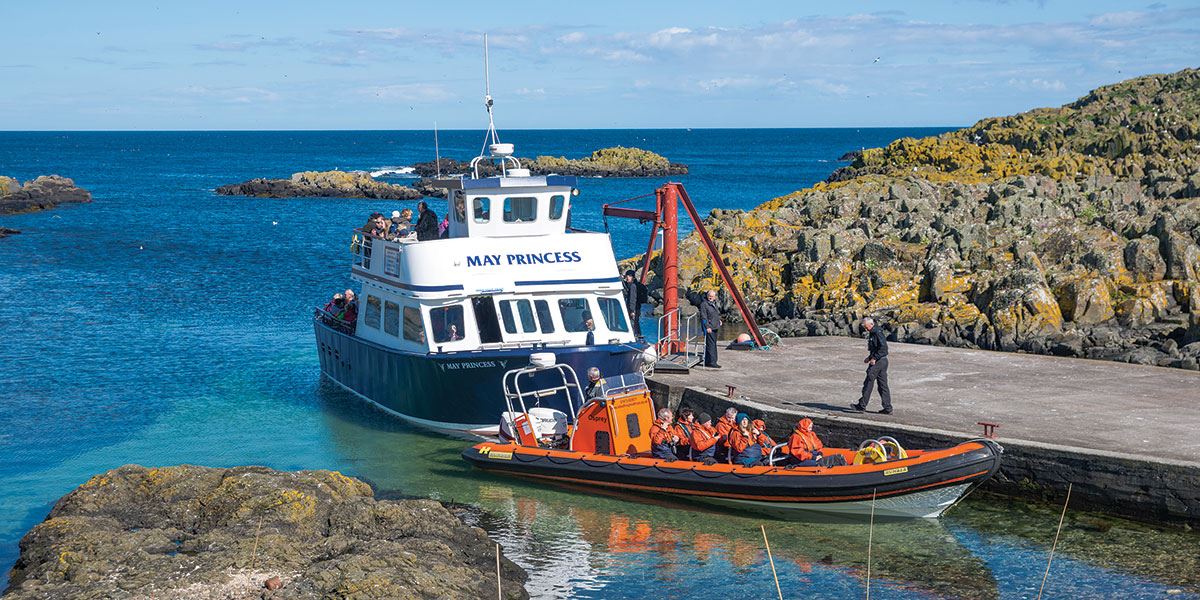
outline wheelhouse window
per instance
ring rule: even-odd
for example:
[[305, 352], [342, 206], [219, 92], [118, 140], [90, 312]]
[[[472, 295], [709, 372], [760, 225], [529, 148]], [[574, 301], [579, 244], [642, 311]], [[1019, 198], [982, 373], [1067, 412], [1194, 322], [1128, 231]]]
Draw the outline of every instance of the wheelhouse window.
[[537, 206], [537, 197], [509, 197], [504, 199], [503, 213], [505, 222], [531, 222], [536, 220]]
[[404, 339], [422, 344], [426, 343], [426, 338], [419, 308], [406, 306], [404, 309]]
[[[527, 333], [537, 332], [537, 326], [534, 319], [533, 311], [528, 300], [504, 300], [499, 303], [501, 315], [505, 330], [508, 334]], [[520, 331], [518, 331], [518, 319], [520, 326]]]
[[597, 300], [607, 328], [611, 331], [624, 332], [629, 331], [628, 323], [622, 306], [619, 300], [612, 298], [598, 298]]
[[565, 330], [569, 332], [583, 332], [588, 330], [587, 322], [593, 318], [586, 298], [565, 298], [558, 300], [559, 310]]
[[540, 324], [540, 331], [546, 334], [553, 333], [555, 328], [549, 306], [547, 300], [535, 300], [534, 305], [538, 320]]
[[477, 197], [473, 199], [473, 218], [475, 223], [488, 223], [490, 219], [490, 199], [487, 197]]
[[381, 302], [380, 298], [372, 295], [367, 295], [367, 299], [364, 316], [364, 321], [367, 326], [376, 329], [380, 329], [381, 311]]
[[460, 304], [452, 306], [430, 309], [430, 320], [435, 343], [453, 342], [462, 340], [464, 331], [463, 308]]
[[550, 198], [550, 207], [549, 218], [552, 220], [558, 220], [562, 218], [565, 204], [565, 196], [561, 195], [555, 195]]
[[384, 332], [393, 336], [399, 337], [399, 321], [400, 309], [399, 305], [390, 301], [384, 301]]

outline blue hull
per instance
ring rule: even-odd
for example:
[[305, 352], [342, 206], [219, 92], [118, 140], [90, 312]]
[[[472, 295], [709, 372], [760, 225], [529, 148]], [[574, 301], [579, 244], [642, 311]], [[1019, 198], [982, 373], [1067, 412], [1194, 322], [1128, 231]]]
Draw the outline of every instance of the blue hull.
[[[485, 351], [418, 354], [394, 350], [347, 334], [314, 320], [317, 345], [322, 372], [347, 389], [404, 418], [428, 426], [444, 429], [467, 430], [496, 427], [501, 413], [506, 410], [501, 381], [505, 372], [528, 364], [530, 353], [553, 351], [559, 363], [570, 365], [582, 380], [586, 380], [586, 369], [595, 366], [608, 376], [639, 371], [641, 350], [627, 345], [603, 345], [546, 349], [526, 348]], [[548, 402], [549, 407], [566, 410], [566, 406]]]

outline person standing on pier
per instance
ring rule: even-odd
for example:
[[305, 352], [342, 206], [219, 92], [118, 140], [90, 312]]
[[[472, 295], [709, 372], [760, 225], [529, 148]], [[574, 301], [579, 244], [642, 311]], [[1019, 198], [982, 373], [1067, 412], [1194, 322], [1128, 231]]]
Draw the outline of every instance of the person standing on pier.
[[626, 303], [633, 329], [634, 335], [639, 338], [643, 336], [640, 326], [640, 306], [648, 301], [648, 294], [646, 286], [641, 282], [637, 280], [633, 270], [628, 270], [624, 273], [623, 280], [623, 287]]
[[868, 366], [859, 401], [850, 406], [853, 411], [861, 412], [865, 411], [869, 402], [873, 387], [877, 385], [883, 408], [878, 413], [888, 415], [892, 414], [893, 410], [887, 376], [888, 362], [888, 347], [886, 337], [881, 328], [877, 327], [872, 317], [865, 317], [862, 321], [863, 327], [868, 333], [868, 356], [863, 360]]
[[721, 325], [720, 312], [716, 304], [717, 294], [715, 290], [709, 290], [704, 301], [701, 303], [699, 312], [701, 321], [701, 325], [705, 333], [705, 348], [703, 365], [707, 367], [717, 369], [721, 368], [717, 361], [717, 332]]

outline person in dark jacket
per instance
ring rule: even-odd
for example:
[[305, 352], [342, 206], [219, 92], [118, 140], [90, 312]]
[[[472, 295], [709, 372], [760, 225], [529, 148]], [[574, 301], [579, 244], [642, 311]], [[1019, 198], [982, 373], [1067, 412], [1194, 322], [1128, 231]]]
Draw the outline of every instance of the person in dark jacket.
[[634, 270], [627, 270], [624, 275], [623, 280], [624, 296], [629, 313], [634, 335], [637, 337], [642, 337], [642, 333], [640, 327], [640, 306], [648, 301], [648, 294], [646, 286], [641, 282], [636, 279]]
[[422, 241], [438, 239], [439, 235], [439, 228], [437, 216], [433, 210], [429, 208], [426, 202], [422, 201], [418, 203], [418, 210], [419, 214], [416, 229], [417, 237], [418, 241]]
[[717, 361], [717, 331], [721, 325], [720, 312], [716, 304], [717, 293], [713, 290], [708, 290], [705, 300], [701, 303], [699, 312], [702, 326], [705, 334], [704, 366], [711, 368], [721, 368]]
[[865, 411], [869, 402], [873, 387], [877, 385], [883, 408], [878, 413], [883, 414], [892, 414], [893, 410], [887, 376], [888, 360], [888, 347], [886, 337], [881, 328], [877, 327], [872, 317], [865, 317], [862, 321], [863, 327], [868, 333], [868, 355], [863, 361], [868, 365], [859, 401], [851, 405], [851, 409], [858, 412]]

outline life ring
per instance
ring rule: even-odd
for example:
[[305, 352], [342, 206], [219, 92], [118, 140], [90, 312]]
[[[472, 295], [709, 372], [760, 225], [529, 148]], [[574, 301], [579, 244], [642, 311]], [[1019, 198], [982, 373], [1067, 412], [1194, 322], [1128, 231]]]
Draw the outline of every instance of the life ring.
[[880, 442], [873, 440], [868, 440], [863, 442], [856, 454], [854, 455], [853, 465], [872, 464], [886, 462], [887, 458], [887, 452], [885, 447]]
[[889, 460], [900, 460], [908, 458], [908, 455], [905, 449], [899, 444], [897, 440], [889, 436], [878, 438], [878, 443], [882, 445], [885, 450], [894, 449], [894, 453], [889, 453]]

